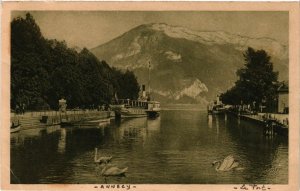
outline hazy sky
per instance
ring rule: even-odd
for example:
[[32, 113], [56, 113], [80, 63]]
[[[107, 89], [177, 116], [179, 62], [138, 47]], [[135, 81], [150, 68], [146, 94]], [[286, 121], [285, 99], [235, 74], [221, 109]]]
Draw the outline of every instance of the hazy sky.
[[[65, 40], [70, 47], [75, 47], [73, 46], [92, 48], [108, 41], [139, 25], [149, 23], [168, 23], [166, 24], [181, 26], [200, 31], [224, 31], [245, 36], [254, 37], [267, 37], [275, 39], [282, 43], [287, 45], [288, 41], [288, 12], [214, 12], [192, 11], [164, 11], [160, 12], [152, 11], [148, 12], [134, 11], [59, 11], [34, 11], [29, 13], [31, 13], [40, 27], [43, 34], [46, 38], [51, 39]], [[12, 13], [12, 18], [19, 16], [24, 16], [25, 12], [16, 11]]]

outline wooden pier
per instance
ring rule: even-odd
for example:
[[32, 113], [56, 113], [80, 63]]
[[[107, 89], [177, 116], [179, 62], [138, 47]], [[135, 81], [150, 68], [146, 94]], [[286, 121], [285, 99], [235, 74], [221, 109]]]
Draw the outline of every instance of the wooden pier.
[[267, 113], [247, 114], [243, 114], [233, 111], [228, 110], [225, 114], [230, 114], [235, 116], [241, 120], [243, 120], [251, 122], [263, 127], [263, 131], [264, 135], [272, 136], [276, 134], [288, 135], [288, 129], [289, 125], [288, 118], [288, 114], [275, 114]]
[[25, 129], [29, 129], [50, 126], [55, 125], [59, 125], [63, 122], [74, 124], [92, 120], [108, 119], [112, 116], [110, 111], [85, 110], [79, 110], [75, 111], [69, 110], [71, 111], [62, 112], [56, 111], [34, 112], [27, 112], [23, 115], [11, 113], [11, 122], [14, 123], [19, 122], [21, 125], [23, 130]]

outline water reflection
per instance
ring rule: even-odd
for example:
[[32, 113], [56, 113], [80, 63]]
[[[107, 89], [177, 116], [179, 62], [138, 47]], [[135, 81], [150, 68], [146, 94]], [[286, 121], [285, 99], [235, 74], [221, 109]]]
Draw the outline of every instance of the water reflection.
[[19, 145], [18, 146], [24, 145], [25, 142], [31, 142], [35, 139], [39, 139], [42, 136], [49, 135], [53, 133], [55, 133], [60, 130], [60, 126], [56, 126], [58, 125], [54, 126], [50, 126], [45, 128], [41, 128], [29, 129], [23, 130], [16, 133], [12, 133], [11, 136], [11, 145], [15, 146]]
[[212, 115], [208, 115], [208, 127], [211, 128], [212, 128], [212, 124], [213, 116]]
[[145, 138], [146, 129], [145, 129], [147, 121], [147, 119], [145, 118], [137, 118], [133, 119], [129, 119], [123, 122], [122, 126], [119, 127], [119, 133], [120, 139], [129, 140], [134, 140], [141, 139], [143, 142]]
[[49, 134], [57, 132], [59, 129], [60, 131], [60, 126], [58, 125], [53, 125], [55, 126], [50, 126], [46, 127], [46, 131], [48, 135]]
[[160, 130], [161, 118], [159, 117], [155, 119], [151, 119], [147, 120], [147, 130], [150, 132], [156, 131], [154, 132], [156, 132]]
[[[130, 119], [119, 122], [112, 120], [110, 124], [102, 127], [97, 125], [86, 128], [67, 128], [53, 127], [21, 131], [15, 134], [11, 134], [11, 168], [18, 180], [12, 175], [11, 183], [117, 183], [213, 183], [283, 183], [287, 183], [288, 171], [288, 140], [281, 137], [267, 138], [261, 134], [262, 129], [250, 123], [242, 121], [238, 122], [237, 118], [230, 116], [207, 116], [206, 112], [196, 111], [173, 111], [162, 111], [159, 118], [152, 120], [145, 118]], [[121, 167], [129, 167], [126, 177], [118, 178], [113, 177], [105, 180], [99, 173], [103, 167], [94, 163], [94, 147], [98, 147], [99, 155], [113, 155], [112, 164]], [[216, 172], [211, 165], [212, 161], [225, 157], [230, 154], [237, 158], [245, 170], [237, 172], [222, 173]]]
[[[224, 129], [225, 124], [227, 120], [227, 118], [225, 118], [225, 115], [208, 115], [207, 118], [207, 124], [208, 128], [214, 130], [215, 134], [218, 136], [216, 136], [217, 138], [220, 133], [220, 131], [223, 131]], [[223, 128], [222, 130], [221, 128], [222, 128]]]
[[216, 118], [216, 123], [217, 135], [219, 134], [219, 119], [221, 118], [218, 118], [222, 116], [215, 116]]
[[62, 128], [60, 134], [60, 136], [58, 144], [58, 152], [60, 153], [64, 153], [66, 148], [66, 140], [67, 132], [65, 131], [68, 131], [64, 128]]
[[[288, 160], [287, 156], [289, 151], [286, 149], [280, 150], [283, 148], [287, 148], [287, 137], [278, 136], [271, 139], [263, 135], [263, 127], [258, 125], [241, 120], [240, 119], [236, 120], [235, 117], [228, 117], [228, 124], [226, 124], [226, 128], [229, 132], [230, 141], [235, 142], [235, 152], [238, 157], [239, 155], [239, 160], [243, 162], [243, 165], [247, 167], [242, 177], [247, 181], [254, 181], [258, 183], [265, 183], [268, 179], [265, 174], [272, 175], [271, 177], [275, 178], [277, 173], [277, 181], [282, 182], [285, 180], [288, 175], [287, 173]], [[280, 163], [274, 162], [280, 158], [281, 158]], [[257, 169], [259, 169], [262, 173], [257, 173]], [[280, 170], [282, 174], [278, 176]], [[277, 165], [271, 165], [275, 163]], [[282, 170], [285, 168], [287, 170]]]

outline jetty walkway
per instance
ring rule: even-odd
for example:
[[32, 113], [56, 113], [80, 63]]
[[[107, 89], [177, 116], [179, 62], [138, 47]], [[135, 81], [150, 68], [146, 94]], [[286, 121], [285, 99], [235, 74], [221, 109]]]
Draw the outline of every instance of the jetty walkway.
[[271, 113], [259, 113], [253, 114], [245, 113], [241, 113], [234, 111], [227, 110], [227, 113], [235, 116], [242, 120], [249, 121], [259, 125], [264, 128], [264, 134], [267, 134], [272, 135], [275, 133], [284, 134], [288, 135], [289, 122], [288, 115], [289, 114]]
[[109, 111], [87, 110], [68, 110], [64, 112], [56, 111], [41, 111], [27, 112], [23, 114], [21, 114], [11, 113], [11, 114], [10, 118], [12, 123], [16, 123], [14, 124], [20, 123], [22, 127], [22, 129], [28, 129], [41, 127], [46, 126], [57, 125], [61, 124], [62, 120], [66, 122], [78, 122], [90, 119], [107, 119], [111, 117], [111, 112]]
[[289, 122], [288, 118], [288, 114], [277, 114], [269, 113], [271, 114], [267, 113], [259, 113], [255, 115], [242, 115], [243, 117], [262, 122], [265, 122], [269, 120], [273, 120], [278, 122], [278, 123], [282, 124], [283, 129], [284, 128], [288, 128]]

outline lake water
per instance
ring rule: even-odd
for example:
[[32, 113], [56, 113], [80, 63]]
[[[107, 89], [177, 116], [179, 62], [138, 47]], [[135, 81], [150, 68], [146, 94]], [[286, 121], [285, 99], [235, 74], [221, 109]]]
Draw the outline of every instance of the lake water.
[[[204, 184], [261, 183], [288, 184], [288, 138], [279, 136], [271, 138], [263, 136], [261, 128], [244, 121], [238, 121], [235, 117], [227, 116], [208, 116], [206, 111], [202, 111], [183, 109], [185, 110], [163, 110], [159, 118], [152, 120], [145, 118], [128, 119], [116, 124], [113, 119], [108, 126], [89, 128], [62, 128], [58, 126], [21, 131], [17, 133], [11, 134], [11, 183], [78, 183], [82, 184], [97, 183], [130, 183], [134, 184], [145, 183], [162, 184], [166, 183], [177, 184]], [[121, 168], [128, 167], [128, 171], [125, 177], [102, 177], [100, 173], [104, 165], [94, 164], [94, 150], [96, 146], [100, 155], [112, 155], [113, 159], [111, 163]], [[212, 165], [213, 161], [221, 159], [232, 154], [239, 162], [242, 169], [226, 172], [217, 172]]]

